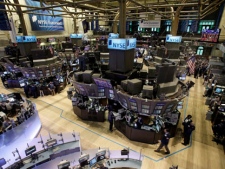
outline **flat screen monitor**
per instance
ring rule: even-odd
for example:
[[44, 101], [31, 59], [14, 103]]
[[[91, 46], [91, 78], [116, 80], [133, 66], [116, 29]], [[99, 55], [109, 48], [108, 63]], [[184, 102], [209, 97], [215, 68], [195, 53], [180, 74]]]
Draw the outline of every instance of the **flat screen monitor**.
[[70, 162], [66, 160], [61, 161], [58, 165], [57, 164], [58, 169], [69, 169], [70, 165]]
[[78, 161], [79, 161], [80, 166], [83, 167], [87, 165], [88, 165], [89, 155], [90, 154], [85, 154], [81, 155], [81, 156]]
[[30, 155], [36, 151], [36, 146], [31, 146], [29, 147], [25, 150], [25, 152], [26, 156]]
[[201, 39], [199, 40], [209, 42], [213, 42], [217, 43], [219, 39], [220, 31], [220, 29], [211, 30], [209, 29], [203, 29], [202, 32]]
[[128, 155], [129, 153], [129, 151], [125, 149], [124, 149], [122, 150], [121, 151], [121, 155]]
[[0, 161], [0, 167], [4, 166], [6, 164], [6, 160], [3, 158], [1, 158]]
[[106, 150], [105, 149], [101, 149], [97, 151], [99, 152], [96, 153], [96, 156], [105, 156], [106, 152]]
[[97, 158], [95, 157], [93, 158], [89, 161], [89, 163], [90, 167], [96, 164], [97, 162]]
[[112, 85], [110, 80], [101, 78], [94, 78], [94, 80], [96, 84], [98, 87], [102, 87], [106, 88], [113, 89]]
[[51, 139], [47, 141], [46, 144], [47, 147], [51, 147], [57, 144], [57, 140], [55, 139]]
[[224, 89], [217, 87], [216, 86], [215, 93], [219, 94], [223, 93]]

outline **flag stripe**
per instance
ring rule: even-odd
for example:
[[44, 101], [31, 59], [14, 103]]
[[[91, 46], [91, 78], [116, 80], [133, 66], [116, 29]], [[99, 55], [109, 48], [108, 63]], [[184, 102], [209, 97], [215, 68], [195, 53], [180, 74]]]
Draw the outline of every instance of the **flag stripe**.
[[189, 65], [189, 70], [190, 74], [193, 74], [195, 69], [195, 56], [192, 56], [187, 62], [188, 67]]

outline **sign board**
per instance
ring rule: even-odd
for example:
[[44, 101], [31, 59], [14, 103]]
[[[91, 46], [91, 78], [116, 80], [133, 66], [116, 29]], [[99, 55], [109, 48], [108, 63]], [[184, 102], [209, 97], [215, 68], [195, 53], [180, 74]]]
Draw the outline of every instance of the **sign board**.
[[36, 36], [16, 36], [16, 39], [17, 43], [22, 43], [33, 42], [37, 42]]
[[136, 48], [136, 38], [122, 39], [118, 39], [119, 38], [115, 39], [108, 39], [108, 49], [112, 49], [123, 50], [127, 50]]
[[119, 34], [111, 33], [109, 33], [108, 38], [111, 39], [119, 38]]
[[[58, 11], [54, 11], [54, 13], [51, 9], [49, 10], [36, 10], [35, 12], [39, 14], [35, 15], [37, 14], [29, 14], [29, 18], [32, 30], [33, 31], [63, 31], [64, 29], [64, 25], [63, 18], [61, 17], [55, 16], [53, 15], [58, 15], [62, 13]], [[26, 4], [29, 6], [40, 7], [40, 3], [41, 2], [30, 0], [26, 0]], [[44, 7], [48, 7], [49, 6], [44, 3], [41, 3]], [[60, 8], [54, 8], [52, 9], [63, 10]], [[49, 14], [54, 14], [51, 16], [49, 16]], [[29, 8], [28, 9], [29, 11]]]
[[159, 20], [150, 20], [146, 21], [139, 21], [139, 27], [142, 28], [160, 28], [160, 25], [161, 21]]
[[166, 35], [166, 42], [176, 43], [180, 43], [182, 40], [182, 36], [173, 36], [169, 34], [170, 35]]
[[79, 39], [83, 38], [83, 34], [70, 34], [70, 38]]

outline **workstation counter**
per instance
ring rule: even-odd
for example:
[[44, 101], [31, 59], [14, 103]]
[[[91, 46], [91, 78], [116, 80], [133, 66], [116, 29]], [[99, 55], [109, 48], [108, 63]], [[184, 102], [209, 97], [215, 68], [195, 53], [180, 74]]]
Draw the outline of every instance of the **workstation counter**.
[[114, 124], [115, 128], [125, 135], [127, 138], [133, 141], [141, 142], [144, 143], [153, 144], [158, 143], [158, 140], [160, 140], [162, 135], [162, 131], [156, 132], [151, 130], [147, 130], [135, 128], [133, 126], [129, 126], [125, 121], [123, 121], [118, 120], [114, 122]]

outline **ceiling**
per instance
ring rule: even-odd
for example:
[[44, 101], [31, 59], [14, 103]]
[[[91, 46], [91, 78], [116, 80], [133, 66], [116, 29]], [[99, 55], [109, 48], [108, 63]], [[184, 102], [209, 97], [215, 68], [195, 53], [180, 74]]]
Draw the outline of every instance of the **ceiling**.
[[[225, 0], [137, 0], [126, 0], [127, 8], [127, 13], [126, 11], [127, 20], [149, 20], [154, 19], [157, 13], [163, 20], [167, 20], [172, 19], [175, 15], [179, 15], [180, 20], [193, 19], [203, 19], [208, 15], [216, 11], [219, 7]], [[93, 13], [101, 20], [118, 20], [118, 14], [120, 3], [118, 2], [122, 0], [34, 0], [40, 2], [42, 7], [36, 7], [18, 4], [17, 5], [18, 0], [5, 0], [4, 2], [0, 2], [0, 4], [5, 4], [7, 8], [7, 12], [12, 13], [18, 11], [16, 7], [29, 7], [27, 8], [22, 8], [22, 13], [28, 13], [39, 14], [38, 11], [43, 10], [50, 10], [49, 15], [60, 16], [78, 19], [93, 18]], [[54, 11], [58, 11], [60, 10], [53, 7], [62, 7], [62, 13], [57, 15], [54, 14]], [[43, 3], [48, 4], [48, 7], [42, 5]], [[81, 12], [76, 9], [82, 9], [82, 12]]]

